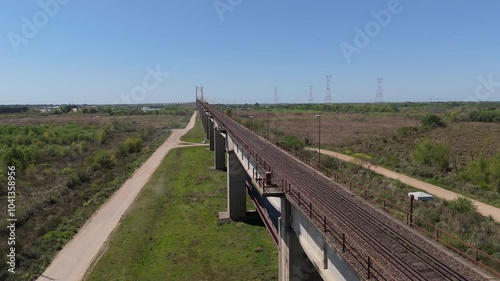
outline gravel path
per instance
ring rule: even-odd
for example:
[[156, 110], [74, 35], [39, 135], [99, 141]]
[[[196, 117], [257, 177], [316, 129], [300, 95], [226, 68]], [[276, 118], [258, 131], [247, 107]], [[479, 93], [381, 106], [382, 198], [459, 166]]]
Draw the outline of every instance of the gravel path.
[[171, 134], [168, 138], [150, 157], [110, 198], [86, 223], [79, 231], [70, 242], [69, 241], [56, 256], [50, 265], [45, 271], [36, 281], [56, 280], [73, 281], [81, 280], [94, 261], [96, 261], [104, 249], [109, 236], [118, 225], [122, 217], [148, 181], [168, 152], [172, 149], [180, 146], [185, 147], [188, 145], [183, 145], [179, 138], [195, 126], [196, 112], [191, 118], [189, 123], [185, 129], [172, 130]]
[[[425, 191], [440, 198], [448, 200], [453, 200], [459, 197], [466, 197], [458, 193], [453, 192], [432, 184], [427, 183], [422, 181], [387, 169], [376, 165], [361, 165], [365, 168], [369, 169], [374, 172], [389, 178], [395, 179], [400, 181], [403, 183]], [[473, 199], [468, 198], [477, 206], [478, 212], [485, 216], [491, 216], [495, 221], [500, 222], [500, 209]], [[323, 154], [334, 157], [338, 159], [356, 164], [361, 164], [360, 159], [343, 154], [327, 150], [321, 149], [321, 154]], [[317, 148], [305, 148], [309, 150], [317, 152]]]

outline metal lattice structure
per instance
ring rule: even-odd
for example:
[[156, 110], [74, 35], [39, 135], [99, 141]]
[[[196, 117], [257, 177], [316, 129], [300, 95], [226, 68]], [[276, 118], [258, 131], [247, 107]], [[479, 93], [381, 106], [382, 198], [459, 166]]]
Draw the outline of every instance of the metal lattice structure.
[[325, 99], [325, 103], [332, 103], [330, 82], [331, 80], [332, 75], [326, 75], [327, 83], [326, 94]]
[[376, 95], [376, 102], [379, 103], [383, 103], [383, 88], [382, 86], [383, 78], [379, 77], [377, 78], [378, 82], [378, 85]]
[[308, 87], [310, 88], [309, 95], [309, 103], [313, 103], [313, 95], [312, 90], [313, 86], [311, 85]]
[[274, 103], [277, 104], [278, 102], [278, 93], [277, 86], [275, 86], [274, 89]]

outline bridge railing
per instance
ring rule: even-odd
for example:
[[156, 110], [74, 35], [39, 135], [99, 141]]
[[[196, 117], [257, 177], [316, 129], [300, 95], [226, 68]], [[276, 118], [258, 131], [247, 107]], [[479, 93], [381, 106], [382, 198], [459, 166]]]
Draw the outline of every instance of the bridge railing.
[[[477, 248], [477, 247], [466, 242], [447, 231], [438, 227], [432, 223], [414, 214], [404, 206], [398, 204], [389, 200], [379, 193], [375, 192], [357, 184], [341, 176], [332, 169], [319, 164], [311, 157], [284, 145], [278, 142], [273, 142], [264, 135], [254, 131], [254, 133], [276, 145], [291, 154], [304, 163], [321, 172], [335, 182], [348, 187], [352, 191], [369, 201], [380, 207], [385, 211], [403, 220], [409, 225], [418, 229], [428, 236], [455, 252], [466, 259], [472, 262], [477, 266], [486, 270], [497, 276], [500, 276], [500, 260]], [[247, 143], [236, 134], [231, 134], [248, 152], [265, 170], [272, 172], [272, 167]], [[278, 183], [278, 188], [283, 192], [290, 191], [291, 184], [284, 180], [278, 180], [274, 179], [272, 183]], [[262, 179], [258, 181], [260, 186], [264, 191], [267, 188]], [[473, 254], [465, 253], [468, 252]]]
[[353, 240], [348, 234], [339, 230], [344, 228], [343, 227], [334, 222], [331, 218], [318, 208], [316, 208], [312, 202], [305, 199], [297, 189], [292, 189], [290, 183], [285, 189], [285, 192], [288, 196], [289, 200], [293, 202], [309, 219], [315, 226], [327, 236], [330, 243], [338, 252], [348, 255], [346, 259], [350, 260], [352, 265], [358, 273], [365, 274], [365, 279], [386, 280], [400, 280], [391, 273], [389, 268], [376, 260], [371, 258], [369, 254], [365, 251], [363, 247]]
[[475, 246], [459, 238], [448, 231], [441, 228], [419, 216], [413, 214], [413, 212], [398, 204], [389, 200], [379, 193], [368, 189], [340, 176], [331, 169], [319, 164], [308, 156], [290, 148], [280, 143], [275, 144], [282, 149], [293, 155], [298, 159], [324, 174], [335, 182], [349, 187], [349, 189], [369, 201], [380, 207], [385, 211], [403, 220], [409, 225], [418, 229], [425, 234], [479, 267], [484, 269], [497, 276], [500, 276], [500, 260], [479, 249]]

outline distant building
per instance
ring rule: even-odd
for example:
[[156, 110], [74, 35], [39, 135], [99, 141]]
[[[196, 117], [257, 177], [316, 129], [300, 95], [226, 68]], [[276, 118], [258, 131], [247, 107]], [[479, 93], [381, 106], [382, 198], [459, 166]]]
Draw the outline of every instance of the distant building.
[[60, 106], [45, 106], [39, 109], [39, 111], [43, 113], [46, 113], [51, 112], [60, 108]]
[[153, 108], [147, 107], [143, 107], [140, 109], [144, 112], [151, 111], [158, 111], [162, 109], [160, 108]]

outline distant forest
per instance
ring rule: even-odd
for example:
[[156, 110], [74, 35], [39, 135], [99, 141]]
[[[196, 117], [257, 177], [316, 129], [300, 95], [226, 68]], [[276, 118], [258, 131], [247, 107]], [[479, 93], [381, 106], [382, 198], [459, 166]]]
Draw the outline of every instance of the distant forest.
[[16, 113], [20, 113], [24, 112], [29, 111], [29, 108], [26, 106], [16, 106], [0, 105], [0, 114], [7, 114]]

